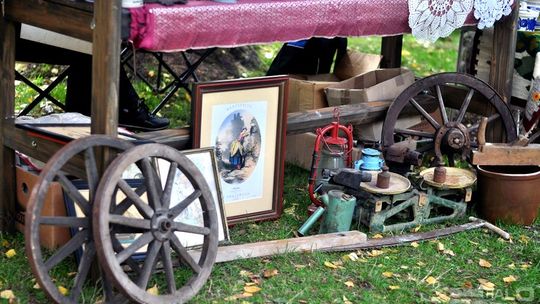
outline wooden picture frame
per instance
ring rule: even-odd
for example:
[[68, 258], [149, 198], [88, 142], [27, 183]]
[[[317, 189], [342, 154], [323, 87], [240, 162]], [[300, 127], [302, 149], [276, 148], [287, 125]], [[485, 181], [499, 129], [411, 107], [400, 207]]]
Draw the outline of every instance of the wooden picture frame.
[[285, 148], [286, 115], [288, 84], [288, 77], [284, 76], [265, 77], [198, 83], [194, 85], [192, 104], [193, 120], [193, 147], [215, 147], [226, 215], [229, 224], [243, 222], [276, 219], [282, 214], [283, 180]]

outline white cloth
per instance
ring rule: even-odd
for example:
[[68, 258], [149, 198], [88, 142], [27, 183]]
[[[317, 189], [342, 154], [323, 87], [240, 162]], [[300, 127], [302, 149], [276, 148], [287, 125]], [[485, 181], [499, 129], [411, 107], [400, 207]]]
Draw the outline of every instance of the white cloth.
[[473, 8], [473, 0], [408, 0], [409, 10], [409, 25], [414, 36], [418, 39], [433, 42], [439, 38], [449, 36], [454, 30], [463, 26], [467, 17]]
[[475, 18], [479, 19], [478, 28], [481, 29], [492, 27], [496, 21], [500, 19], [503, 15], [506, 16], [510, 14], [512, 10], [512, 5], [515, 0], [475, 0], [474, 5], [474, 14]]

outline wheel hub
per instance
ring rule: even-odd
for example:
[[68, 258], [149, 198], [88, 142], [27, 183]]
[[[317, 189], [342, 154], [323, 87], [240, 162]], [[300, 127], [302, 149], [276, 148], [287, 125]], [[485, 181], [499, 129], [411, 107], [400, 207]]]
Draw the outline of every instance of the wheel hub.
[[173, 221], [171, 220], [166, 212], [156, 212], [152, 218], [151, 225], [151, 229], [152, 233], [156, 239], [163, 242], [164, 241], [169, 240], [171, 233], [173, 233]]
[[449, 122], [439, 128], [436, 134], [435, 141], [435, 148], [434, 146], [435, 153], [439, 160], [442, 160], [442, 151], [449, 152], [452, 154], [457, 153], [461, 154], [463, 158], [470, 152], [470, 138], [469, 133], [467, 129], [463, 124], [455, 122]]

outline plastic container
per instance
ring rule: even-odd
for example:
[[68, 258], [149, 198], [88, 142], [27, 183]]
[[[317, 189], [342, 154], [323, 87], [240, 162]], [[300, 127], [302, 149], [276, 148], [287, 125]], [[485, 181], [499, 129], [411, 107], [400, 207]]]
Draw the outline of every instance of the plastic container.
[[507, 223], [525, 225], [531, 225], [536, 219], [540, 205], [540, 167], [536, 166], [478, 166], [478, 189], [479, 203], [478, 210], [482, 218], [491, 222], [502, 221]]

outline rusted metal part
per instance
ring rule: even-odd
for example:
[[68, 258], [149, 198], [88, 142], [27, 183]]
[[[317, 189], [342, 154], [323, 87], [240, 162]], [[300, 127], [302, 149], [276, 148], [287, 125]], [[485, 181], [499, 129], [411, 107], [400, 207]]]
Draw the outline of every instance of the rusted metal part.
[[409, 139], [404, 141], [396, 143], [388, 147], [385, 151], [385, 160], [388, 162], [417, 166], [421, 165], [422, 157], [422, 153], [416, 151], [417, 145], [415, 140]]
[[[95, 247], [92, 234], [91, 219], [91, 213], [95, 191], [99, 182], [98, 168], [95, 156], [96, 148], [107, 147], [117, 151], [122, 151], [131, 147], [132, 143], [103, 135], [95, 135], [75, 140], [66, 145], [55, 153], [44, 167], [37, 183], [32, 190], [26, 214], [25, 223], [26, 254], [33, 272], [39, 284], [46, 294], [54, 301], [58, 303], [80, 303], [80, 295], [85, 281], [95, 258]], [[82, 216], [73, 214], [65, 216], [41, 216], [50, 186], [55, 181], [60, 183], [65, 193], [72, 199], [83, 214]], [[40, 245], [40, 235], [39, 231], [41, 225], [50, 225], [70, 228], [75, 232], [70, 241], [56, 250], [45, 252]], [[66, 296], [59, 292], [54, 274], [62, 260], [71, 259], [72, 254], [79, 250], [82, 253], [78, 268], [71, 271], [76, 273], [70, 285], [63, 284], [69, 291]], [[72, 182], [66, 175], [64, 170], [70, 161], [80, 156], [84, 157], [86, 176], [85, 180], [88, 185], [89, 196], [85, 196]]]
[[376, 186], [379, 188], [384, 189], [388, 189], [390, 185], [390, 175], [388, 171], [390, 169], [389, 168], [385, 166], [382, 168], [382, 172], [381, 172], [377, 175], [377, 179]]
[[442, 184], [443, 183], [446, 181], [446, 169], [442, 166], [437, 166], [434, 170], [433, 178], [433, 182]]
[[[494, 89], [482, 81], [467, 74], [455, 73], [442, 73], [427, 77], [416, 82], [402, 92], [389, 107], [382, 131], [382, 146], [385, 153], [385, 159], [389, 155], [395, 159], [395, 136], [399, 135], [409, 138], [430, 142], [425, 150], [433, 150], [440, 161], [443, 155], [459, 154], [463, 157], [469, 155], [471, 147], [477, 146], [477, 141], [470, 135], [478, 129], [478, 124], [474, 124], [470, 127], [466, 127], [464, 121], [465, 116], [472, 109], [471, 102], [474, 96], [475, 108], [479, 108], [476, 104], [478, 100], [495, 108], [494, 120], [498, 118], [501, 122], [505, 135], [506, 142], [510, 142], [516, 139], [517, 135], [516, 128], [510, 109]], [[396, 128], [396, 123], [400, 115], [408, 105], [412, 105], [417, 111], [431, 126], [431, 131], [422, 131]], [[438, 101], [441, 120], [439, 121], [416, 101], [427, 95], [431, 96]], [[453, 100], [449, 100], [455, 90], [462, 90], [465, 96], [463, 100], [459, 105]], [[457, 115], [451, 120], [447, 112], [452, 106], [458, 110]]]
[[[210, 189], [201, 173], [191, 161], [177, 150], [161, 144], [146, 144], [129, 149], [116, 158], [107, 168], [96, 192], [96, 205], [93, 211], [93, 227], [97, 253], [105, 273], [113, 282], [115, 287], [134, 302], [143, 303], [185, 303], [200, 290], [208, 278], [216, 258], [218, 242], [218, 219]], [[123, 177], [123, 172], [134, 163], [140, 165], [145, 193], [131, 190]], [[189, 233], [202, 236], [203, 241], [200, 258], [191, 258], [177, 233]], [[189, 224], [176, 219], [186, 209], [200, 205], [202, 226]], [[148, 285], [155, 278], [163, 278], [167, 288], [160, 288], [160, 295], [153, 295], [147, 291]], [[173, 264], [178, 259], [190, 274], [182, 280], [175, 276]], [[117, 247], [119, 234], [138, 234], [128, 247]], [[146, 246], [143, 265], [132, 265], [125, 262], [136, 255], [138, 250]], [[173, 191], [180, 191], [187, 195], [181, 202], [172, 201]], [[121, 202], [115, 201], [116, 193], [123, 193], [127, 198]], [[157, 168], [165, 168], [165, 172], [160, 172], [165, 179], [160, 179]], [[155, 271], [157, 265], [162, 266], [163, 271]], [[130, 210], [136, 209], [134, 217]]]

